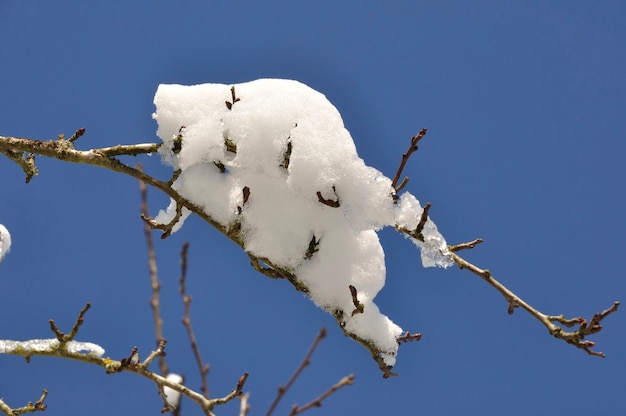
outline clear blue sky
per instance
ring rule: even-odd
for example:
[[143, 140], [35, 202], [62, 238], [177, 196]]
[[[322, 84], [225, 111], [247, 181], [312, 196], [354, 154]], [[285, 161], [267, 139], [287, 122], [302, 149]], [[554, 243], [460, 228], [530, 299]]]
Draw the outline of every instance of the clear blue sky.
[[[487, 242], [466, 255], [545, 313], [589, 316], [626, 297], [624, 273], [625, 219], [626, 9], [624, 2], [375, 1], [259, 2], [177, 1], [38, 2], [0, 0], [0, 135], [48, 139], [86, 127], [78, 148], [156, 141], [152, 99], [158, 83], [240, 82], [263, 77], [295, 78], [323, 92], [337, 106], [365, 161], [392, 177], [411, 136], [424, 126], [430, 131], [407, 169], [410, 191], [432, 204], [431, 215], [451, 244], [483, 237]], [[365, 349], [344, 337], [331, 318], [287, 284], [255, 273], [237, 247], [196, 218], [170, 239], [156, 241], [170, 368], [185, 374], [191, 388], [201, 385], [180, 320], [183, 309], [178, 295], [179, 253], [182, 242], [190, 241], [189, 291], [194, 295], [193, 318], [204, 358], [211, 364], [210, 387], [215, 396], [228, 393], [245, 370], [251, 374], [244, 390], [251, 392], [252, 414], [264, 414], [276, 393], [301, 360], [320, 327], [327, 326], [329, 335], [276, 414], [285, 414], [294, 402], [305, 403], [351, 372], [357, 381], [308, 414], [527, 415], [624, 414], [625, 316], [623, 310], [605, 320], [605, 330], [592, 338], [608, 357], [600, 360], [550, 337], [544, 327], [520, 310], [508, 317], [504, 300], [490, 287], [466, 271], [422, 269], [414, 246], [391, 231], [382, 232], [388, 267], [387, 285], [376, 300], [381, 309], [405, 329], [424, 333], [421, 342], [402, 346], [395, 370], [400, 376], [384, 381]], [[135, 344], [144, 355], [154, 346], [146, 256], [136, 180], [96, 168], [38, 159], [40, 174], [27, 186], [20, 168], [0, 158], [0, 221], [12, 231], [14, 247], [0, 268], [0, 339], [49, 338], [48, 318], [68, 329], [86, 300], [93, 303], [78, 338], [100, 343], [112, 358], [122, 359]], [[0, 396], [15, 408], [49, 390], [47, 415], [157, 415], [161, 406], [152, 383], [131, 374], [105, 375], [101, 368], [49, 358], [34, 358], [28, 366], [18, 357], [0, 356]], [[164, 179], [169, 173], [155, 157], [144, 161], [147, 170]], [[167, 205], [167, 198], [151, 190], [152, 214]], [[220, 415], [237, 414], [237, 403], [216, 410]], [[184, 402], [184, 415], [201, 414], [192, 402]]]

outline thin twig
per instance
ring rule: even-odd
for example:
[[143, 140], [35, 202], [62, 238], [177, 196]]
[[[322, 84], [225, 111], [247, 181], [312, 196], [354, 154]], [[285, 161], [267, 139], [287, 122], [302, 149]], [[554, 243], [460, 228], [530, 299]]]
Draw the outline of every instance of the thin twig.
[[[588, 341], [584, 340], [585, 336], [599, 332], [602, 328], [601, 321], [609, 315], [617, 311], [619, 304], [617, 301], [610, 307], [602, 312], [594, 315], [589, 323], [583, 318], [566, 319], [563, 315], [555, 316], [547, 315], [534, 308], [494, 278], [489, 270], [480, 268], [467, 261], [453, 251], [452, 250], [451, 254], [456, 264], [462, 269], [467, 269], [476, 275], [480, 277], [491, 286], [498, 290], [508, 303], [508, 313], [512, 314], [516, 308], [520, 307], [541, 322], [555, 338], [561, 339], [572, 345], [585, 351], [590, 355], [601, 357], [605, 357], [604, 353], [591, 350], [596, 344], [592, 341]], [[566, 331], [560, 326], [552, 322], [560, 323], [562, 326], [570, 327], [578, 325], [578, 329], [574, 331]]]
[[51, 329], [61, 344], [66, 343], [73, 340], [77, 333], [80, 326], [83, 323], [85, 314], [89, 310], [91, 306], [90, 302], [87, 302], [84, 308], [80, 311], [78, 316], [69, 334], [65, 334], [61, 332], [55, 323], [54, 320], [50, 319], [49, 322]]
[[226, 397], [220, 398], [210, 400], [213, 406], [218, 405], [225, 404], [233, 399], [242, 395], [243, 388], [248, 377], [250, 373], [246, 372], [238, 379], [236, 388], [231, 391]]
[[[158, 277], [158, 270], [155, 251], [152, 236], [152, 229], [148, 223], [144, 222], [144, 233], [148, 255], [148, 260], [149, 274], [152, 292], [152, 296], [150, 301], [150, 305], [153, 313], [153, 319], [155, 328], [156, 344], [158, 345], [164, 339], [163, 322], [160, 310], [160, 290], [161, 286]], [[147, 188], [143, 181], [139, 181], [141, 201], [140, 209], [142, 216], [149, 216]], [[169, 371], [164, 354], [159, 356], [159, 367], [162, 375], [167, 376]], [[142, 167], [139, 163], [136, 169], [143, 171]]]
[[418, 341], [421, 339], [422, 335], [423, 334], [419, 333], [412, 334], [408, 331], [407, 331], [400, 335], [400, 336], [396, 337], [396, 339], [399, 344], [414, 341]]
[[191, 321], [190, 305], [192, 300], [191, 296], [186, 293], [187, 256], [188, 253], [189, 243], [184, 243], [181, 253], [181, 263], [180, 292], [184, 307], [184, 317], [182, 318], [182, 322], [187, 331], [193, 353], [201, 376], [202, 384], [202, 388], [201, 389], [205, 398], [209, 399], [208, 374], [211, 366], [203, 362]]
[[289, 380], [285, 386], [279, 386], [277, 395], [269, 409], [266, 414], [266, 416], [270, 416], [273, 412], [285, 394], [293, 384], [305, 368], [310, 364], [310, 360], [315, 350], [323, 338], [324, 339], [326, 336], [326, 329], [322, 327], [319, 332], [312, 344], [309, 350], [301, 363]]
[[470, 242], [463, 243], [448, 247], [449, 251], [454, 252], [455, 252], [466, 249], [472, 249], [477, 245], [481, 243], [483, 243], [483, 239], [479, 238], [476, 238], [476, 239]]
[[34, 403], [30, 402], [25, 406], [20, 408], [13, 409], [9, 406], [0, 398], [0, 412], [8, 416], [15, 416], [28, 413], [32, 413], [38, 411], [46, 411], [47, 406], [44, 402], [48, 394], [48, 390], [44, 389], [42, 394], [38, 400]]
[[321, 407], [324, 400], [331, 395], [343, 387], [348, 385], [352, 385], [355, 377], [353, 373], [347, 376], [342, 378], [338, 383], [334, 385], [328, 390], [318, 397], [312, 401], [300, 407], [296, 405], [293, 406], [289, 416], [294, 416], [301, 413], [314, 407]]
[[406, 184], [408, 182], [408, 178], [405, 178], [399, 187], [396, 187], [403, 170], [410, 157], [414, 152], [418, 150], [418, 143], [425, 135], [427, 131], [427, 128], [422, 128], [419, 133], [411, 138], [411, 143], [409, 148], [405, 154], [403, 154], [401, 162], [392, 182], [392, 186], [397, 192], [403, 188]]
[[73, 142], [77, 140], [79, 138], [84, 135], [85, 131], [85, 128], [80, 128], [75, 131], [75, 132], [68, 140], [69, 142]]

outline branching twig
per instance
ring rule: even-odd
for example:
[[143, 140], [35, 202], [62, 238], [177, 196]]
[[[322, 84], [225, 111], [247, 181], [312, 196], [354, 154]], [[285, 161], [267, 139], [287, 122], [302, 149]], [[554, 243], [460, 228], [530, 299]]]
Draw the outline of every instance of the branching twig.
[[8, 416], [15, 416], [28, 413], [33, 413], [37, 411], [46, 411], [47, 406], [44, 402], [48, 394], [47, 390], [45, 388], [42, 394], [38, 400], [34, 403], [30, 402], [25, 406], [20, 408], [13, 409], [9, 406], [0, 398], [0, 412]]
[[408, 182], [408, 177], [405, 177], [400, 185], [401, 186], [396, 186], [398, 182], [404, 168], [410, 157], [414, 152], [418, 150], [418, 143], [425, 135], [427, 131], [427, 128], [422, 128], [417, 135], [413, 136], [411, 140], [411, 144], [409, 148], [405, 154], [403, 154], [402, 159], [395, 176], [392, 182], [392, 186], [395, 190], [397, 194]]
[[187, 257], [189, 243], [184, 243], [181, 253], [181, 274], [179, 282], [180, 282], [180, 293], [183, 301], [184, 309], [184, 317], [181, 319], [187, 331], [193, 353], [201, 376], [202, 384], [202, 388], [201, 389], [205, 398], [210, 399], [207, 375], [210, 369], [209, 365], [204, 363], [201, 356], [191, 322], [190, 306], [192, 299], [186, 292]]
[[[70, 339], [57, 328], [53, 331], [57, 337], [61, 336], [65, 341], [54, 339], [48, 340], [12, 341], [0, 340], [0, 353], [21, 356], [28, 359], [33, 356], [46, 356], [70, 359], [103, 367], [108, 375], [123, 372], [135, 373], [152, 381], [160, 388], [166, 386], [189, 398], [200, 406], [206, 416], [214, 416], [212, 411], [215, 406], [226, 403], [240, 395], [247, 377], [247, 373], [239, 379], [236, 389], [224, 397], [209, 400], [199, 393], [194, 391], [179, 383], [174, 382], [161, 375], [148, 370], [149, 365], [157, 356], [165, 354], [165, 339], [160, 342], [158, 348], [150, 353], [144, 362], [140, 362], [137, 348], [133, 347], [129, 356], [117, 361], [110, 358], [103, 358], [94, 350], [102, 348], [94, 344], [86, 343], [77, 343]], [[79, 317], [70, 334], [73, 338], [76, 334], [88, 307], [80, 311]], [[4, 412], [10, 408], [4, 402], [0, 401], [0, 410]], [[46, 392], [34, 406], [44, 407], [43, 402]], [[72, 343], [79, 344], [79, 348], [68, 348]], [[92, 349], [87, 352], [82, 352], [86, 349]]]
[[299, 376], [306, 367], [310, 364], [310, 360], [315, 350], [321, 341], [322, 339], [326, 337], [326, 329], [322, 327], [319, 332], [309, 350], [301, 363], [294, 373], [288, 381], [285, 386], [279, 386], [277, 395], [266, 414], [266, 416], [270, 416], [273, 412], [282, 398]]
[[[137, 169], [121, 162], [113, 156], [147, 154], [156, 152], [161, 145], [155, 143], [128, 145], [122, 145], [106, 148], [93, 149], [86, 151], [74, 150], [73, 144], [64, 139], [53, 141], [44, 141], [0, 136], [0, 153], [6, 154], [10, 153], [15, 155], [26, 152], [73, 163], [93, 165], [101, 167], [128, 175], [137, 179], [160, 190], [173, 199], [178, 205], [183, 206], [191, 211], [207, 222], [223, 234], [227, 235], [227, 228], [208, 215], [200, 208], [183, 197], [174, 190], [168, 182], [161, 181]], [[242, 242], [230, 237], [233, 241], [242, 247]], [[26, 172], [27, 176], [33, 174], [32, 170]], [[15, 161], [15, 157], [10, 159]]]
[[352, 385], [354, 381], [355, 375], [351, 374], [347, 376], [342, 378], [338, 383], [334, 385], [328, 390], [324, 393], [312, 401], [300, 407], [296, 405], [293, 406], [289, 416], [294, 416], [301, 413], [314, 407], [321, 407], [324, 400], [331, 395], [341, 388], [348, 385]]
[[73, 340], [77, 333], [79, 328], [82, 324], [84, 320], [84, 316], [91, 306], [90, 302], [87, 302], [84, 308], [80, 312], [69, 334], [65, 334], [61, 332], [55, 323], [54, 320], [50, 319], [49, 322], [52, 331], [53, 331], [61, 345], [68, 342]]
[[220, 398], [210, 400], [213, 406], [224, 404], [232, 400], [233, 399], [242, 395], [243, 388], [248, 377], [250, 373], [246, 372], [238, 379], [236, 388], [231, 391], [226, 397]]
[[[465, 260], [455, 253], [461, 248], [465, 248], [472, 244], [476, 244], [477, 240], [472, 242], [449, 247], [452, 256], [456, 264], [462, 269], [467, 269], [481, 278], [501, 293], [508, 303], [508, 313], [512, 314], [517, 307], [520, 307], [541, 322], [555, 338], [561, 339], [572, 345], [585, 351], [592, 356], [605, 357], [605, 354], [591, 350], [596, 344], [592, 341], [583, 340], [586, 336], [599, 332], [602, 328], [601, 321], [613, 312], [617, 311], [619, 304], [617, 301], [609, 308], [602, 312], [595, 314], [588, 324], [584, 318], [567, 319], [562, 315], [556, 316], [552, 316], [544, 314], [527, 303], [518, 296], [495, 279], [489, 270], [480, 268]], [[556, 324], [560, 324], [566, 327], [578, 326], [577, 330], [568, 332]]]

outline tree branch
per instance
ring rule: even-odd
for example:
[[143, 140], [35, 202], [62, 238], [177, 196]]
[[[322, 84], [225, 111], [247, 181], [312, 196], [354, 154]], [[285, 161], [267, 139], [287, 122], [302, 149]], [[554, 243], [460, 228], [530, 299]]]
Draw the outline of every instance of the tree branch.
[[47, 390], [44, 389], [42, 394], [38, 400], [34, 403], [30, 402], [24, 407], [14, 409], [9, 406], [0, 398], [0, 412], [8, 416], [15, 416], [28, 413], [33, 413], [37, 411], [42, 411], [46, 410], [47, 406], [44, 401], [48, 394]]
[[[198, 207], [184, 198], [173, 189], [169, 183], [157, 179], [137, 169], [123, 163], [114, 157], [124, 155], [133, 156], [157, 152], [160, 144], [153, 143], [130, 145], [122, 145], [85, 151], [75, 150], [72, 143], [62, 138], [55, 141], [42, 141], [23, 138], [17, 138], [0, 136], [0, 152], [4, 154], [24, 152], [35, 154], [68, 162], [98, 166], [133, 177], [164, 192], [179, 204], [190, 210], [227, 236], [227, 228], [205, 213]], [[241, 246], [242, 244], [230, 238]], [[27, 176], [33, 172], [27, 172]]]
[[287, 382], [285, 386], [279, 386], [277, 395], [267, 412], [265, 416], [270, 416], [273, 412], [282, 398], [289, 389], [297, 379], [305, 368], [310, 365], [312, 356], [315, 350], [323, 338], [324, 339], [326, 336], [326, 328], [321, 328], [319, 332], [309, 350], [300, 364], [294, 373]]
[[406, 153], [402, 157], [401, 162], [399, 166], [392, 182], [391, 186], [395, 189], [396, 193], [400, 191], [408, 182], [408, 177], [405, 177], [399, 187], [397, 184], [404, 168], [410, 157], [414, 152], [418, 150], [418, 142], [424, 137], [427, 132], [427, 128], [422, 128], [417, 135], [412, 137], [410, 146]]
[[202, 391], [205, 398], [210, 398], [207, 375], [211, 367], [203, 361], [200, 353], [191, 321], [190, 305], [192, 300], [191, 296], [186, 293], [187, 256], [189, 245], [189, 243], [184, 243], [181, 253], [181, 274], [179, 282], [181, 296], [183, 301], [184, 309], [184, 317], [181, 319], [187, 331], [193, 353], [201, 376], [202, 384]]
[[[156, 357], [165, 353], [165, 339], [160, 342], [157, 350], [151, 352], [145, 362], [139, 362], [137, 347], [133, 348], [129, 356], [118, 361], [102, 357], [104, 350], [96, 344], [77, 342], [73, 340], [88, 308], [86, 306], [80, 313], [69, 335], [63, 335], [58, 329], [53, 330], [57, 339], [44, 339], [21, 341], [0, 340], [0, 354], [6, 354], [22, 356], [29, 362], [31, 356], [46, 356], [70, 359], [103, 367], [108, 375], [125, 371], [137, 374], [152, 381], [161, 389], [166, 386], [189, 398], [198, 404], [206, 416], [213, 416], [213, 407], [229, 402], [240, 394], [247, 377], [247, 373], [238, 381], [237, 388], [225, 397], [209, 400], [199, 393], [194, 391], [179, 383], [174, 382], [156, 373], [149, 371], [148, 367]], [[43, 401], [48, 393], [44, 391], [44, 395], [32, 406], [44, 407]], [[5, 402], [0, 402], [0, 409], [4, 412], [10, 408]], [[63, 341], [58, 340], [60, 333]], [[70, 335], [73, 339], [68, 339]]]
[[[601, 321], [609, 315], [617, 311], [620, 303], [616, 301], [612, 306], [602, 312], [595, 314], [589, 322], [581, 317], [571, 319], [567, 319], [562, 315], [556, 316], [546, 315], [530, 305], [494, 278], [489, 269], [482, 269], [476, 266], [462, 258], [455, 253], [461, 249], [468, 248], [483, 240], [478, 239], [471, 242], [448, 247], [456, 264], [462, 269], [466, 269], [478, 276], [498, 291], [505, 299], [508, 303], [508, 313], [512, 314], [516, 308], [520, 307], [542, 323], [555, 338], [561, 339], [572, 345], [585, 351], [590, 355], [601, 357], [605, 357], [604, 353], [591, 350], [596, 344], [592, 341], [583, 340], [587, 336], [599, 332], [602, 328]], [[570, 328], [578, 325], [578, 329], [574, 331], [566, 331], [563, 326]]]
[[[174, 181], [163, 182], [119, 161], [113, 156], [130, 155], [137, 155], [155, 152], [160, 148], [158, 144], [123, 145], [86, 151], [74, 150], [73, 143], [61, 137], [55, 141], [41, 141], [0, 136], [0, 151], [23, 168], [27, 175], [27, 180], [36, 174], [34, 159], [26, 154], [36, 154], [74, 163], [81, 163], [102, 167], [134, 177], [162, 191], [176, 202], [178, 213], [185, 207], [200, 217], [245, 250], [240, 228], [234, 224], [220, 224], [198, 207], [183, 197], [170, 186]], [[551, 334], [595, 356], [605, 355], [591, 350], [593, 342], [584, 340], [585, 336], [593, 334], [603, 329], [600, 323], [604, 318], [617, 310], [620, 302], [615, 302], [609, 309], [595, 315], [589, 322], [582, 318], [567, 319], [561, 315], [557, 316], [546, 315], [535, 309], [493, 278], [489, 270], [483, 270], [461, 258], [456, 252], [473, 247], [482, 241], [478, 239], [471, 242], [449, 247], [450, 254], [458, 266], [470, 270], [499, 291], [509, 304], [509, 313], [519, 306], [543, 323]], [[273, 263], [268, 259], [257, 257], [248, 252], [254, 269], [271, 278], [285, 278], [298, 290], [308, 294], [310, 289], [290, 270]], [[395, 374], [385, 363], [381, 355], [386, 353], [375, 347], [372, 342], [347, 331], [344, 324], [345, 319], [341, 312], [335, 312], [334, 316], [344, 333], [368, 349], [373, 358], [377, 363], [385, 378]], [[423, 129], [411, 139], [411, 145], [403, 157], [392, 183], [396, 193], [406, 184], [407, 178], [397, 187], [397, 183], [410, 156], [418, 149], [417, 144], [425, 135], [427, 129]], [[418, 238], [427, 219], [429, 204], [424, 207], [420, 222], [415, 230], [396, 228], [398, 231]], [[325, 199], [318, 191], [318, 201], [333, 207], [339, 206], [339, 198], [332, 200]], [[562, 328], [578, 325], [578, 330], [568, 332]], [[173, 224], [160, 227], [167, 229], [164, 236], [168, 235]], [[154, 221], [148, 220], [152, 226], [158, 226]], [[232, 105], [237, 101], [234, 94]], [[392, 195], [395, 201], [398, 195]]]
[[[158, 270], [152, 235], [152, 229], [148, 223], [144, 222], [144, 233], [148, 255], [148, 264], [152, 295], [150, 302], [150, 306], [152, 310], [155, 329], [156, 343], [158, 346], [161, 341], [165, 339], [163, 331], [163, 322], [160, 310], [160, 290], [161, 286], [158, 277]], [[139, 181], [141, 201], [140, 210], [143, 216], [149, 216], [147, 188], [143, 181]], [[166, 376], [170, 373], [164, 355], [159, 357], [159, 365], [162, 376]], [[143, 172], [141, 165], [137, 165], [137, 169]]]
[[347, 376], [342, 378], [338, 383], [334, 385], [328, 390], [317, 398], [310, 402], [300, 407], [296, 405], [293, 406], [289, 416], [294, 416], [301, 413], [314, 407], [321, 407], [324, 400], [331, 395], [337, 391], [341, 388], [348, 385], [352, 385], [354, 381], [355, 375], [351, 374]]

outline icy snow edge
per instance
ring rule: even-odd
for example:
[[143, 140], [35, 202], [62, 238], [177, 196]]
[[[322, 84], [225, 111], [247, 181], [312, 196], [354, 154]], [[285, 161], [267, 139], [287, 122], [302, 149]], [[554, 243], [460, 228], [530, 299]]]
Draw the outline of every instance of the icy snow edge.
[[2, 224], [0, 224], [0, 263], [2, 260], [10, 250], [11, 246], [11, 236], [7, 228]]
[[[344, 330], [374, 344], [386, 365], [393, 366], [398, 347], [397, 338], [403, 330], [379, 311], [373, 300], [385, 283], [384, 251], [375, 232], [385, 226], [415, 229], [422, 213], [422, 207], [413, 195], [405, 193], [394, 204], [391, 180], [375, 169], [367, 166], [357, 154], [356, 147], [337, 110], [322, 94], [297, 81], [274, 79], [261, 79], [236, 85], [206, 84], [192, 86], [160, 85], [154, 99], [159, 136], [163, 141], [160, 152], [164, 163], [180, 172], [172, 186], [180, 194], [225, 228], [238, 231], [247, 252], [293, 273], [308, 290], [308, 295], [317, 305], [338, 316]], [[448, 267], [453, 263], [445, 241], [430, 218], [422, 229], [423, 241], [411, 238], [420, 249], [424, 267]], [[173, 221], [177, 203], [173, 202], [154, 219], [161, 223]], [[173, 231], [179, 228], [189, 212], [185, 212]], [[363, 306], [362, 313], [357, 309], [355, 300]], [[356, 289], [356, 298], [351, 293], [351, 286]]]

